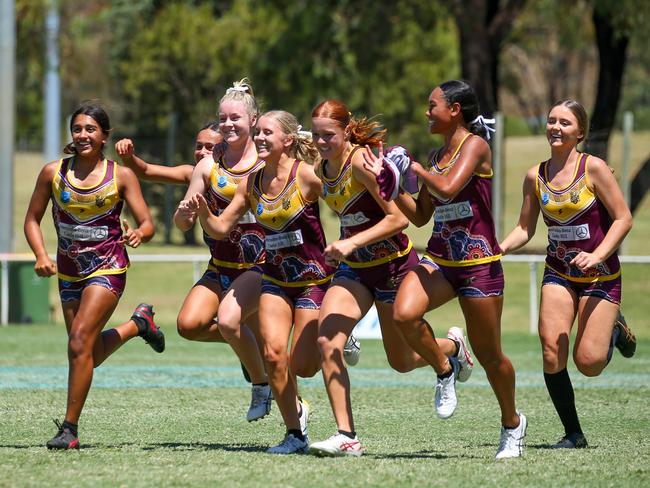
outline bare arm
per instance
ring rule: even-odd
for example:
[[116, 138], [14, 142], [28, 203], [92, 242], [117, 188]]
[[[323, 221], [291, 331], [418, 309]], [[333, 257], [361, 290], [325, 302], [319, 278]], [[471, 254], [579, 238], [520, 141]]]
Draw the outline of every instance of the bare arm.
[[197, 193], [204, 194], [207, 188], [207, 180], [214, 163], [211, 157], [206, 157], [197, 164], [194, 168], [189, 185], [184, 198], [180, 203], [174, 215], [174, 221], [176, 226], [184, 232], [192, 228], [196, 219], [196, 215], [195, 211], [190, 210], [188, 206], [189, 199]]
[[412, 165], [412, 169], [415, 173], [434, 194], [445, 200], [452, 199], [456, 196], [469, 180], [479, 166], [485, 166], [484, 170], [487, 172], [491, 164], [491, 153], [488, 145], [486, 141], [479, 137], [472, 137], [463, 145], [463, 149], [457, 161], [446, 175], [433, 174], [427, 171], [420, 165]]
[[632, 216], [616, 180], [607, 164], [599, 158], [590, 157], [587, 167], [587, 174], [594, 191], [607, 210], [613, 222], [603, 240], [592, 253], [581, 252], [570, 262], [584, 272], [603, 262], [616, 251], [625, 237], [632, 228]]
[[47, 207], [52, 194], [52, 181], [55, 173], [58, 167], [58, 162], [52, 162], [43, 167], [37, 179], [34, 191], [30, 200], [24, 222], [24, 232], [26, 239], [36, 258], [36, 263], [34, 267], [35, 272], [38, 276], [47, 277], [54, 275], [57, 271], [56, 265], [49, 257], [46, 249], [40, 224]]
[[239, 184], [233, 199], [218, 217], [213, 214], [208, 207], [207, 202], [202, 194], [198, 193], [191, 197], [190, 202], [190, 207], [196, 212], [200, 219], [201, 225], [207, 234], [216, 239], [220, 240], [226, 237], [249, 208], [248, 190], [248, 178], [244, 178]]
[[364, 160], [359, 152], [353, 156], [352, 165], [353, 176], [364, 185], [385, 213], [385, 217], [371, 227], [347, 239], [337, 240], [326, 247], [325, 252], [326, 258], [331, 262], [342, 260], [357, 249], [393, 236], [408, 226], [408, 220], [399, 210], [395, 202], [387, 202], [380, 196], [378, 186], [374, 175], [363, 167]]
[[151, 216], [145, 201], [143, 197], [139, 182], [133, 171], [128, 168], [119, 168], [118, 188], [135, 219], [137, 227], [132, 229], [124, 219], [123, 222], [125, 233], [123, 238], [125, 243], [129, 246], [134, 248], [138, 247], [141, 243], [146, 243], [154, 236], [155, 230]]
[[500, 246], [504, 255], [512, 252], [522, 247], [530, 241], [535, 234], [538, 219], [540, 210], [538, 199], [536, 193], [536, 182], [538, 170], [538, 165], [529, 170], [525, 178], [523, 186], [523, 200], [518, 224], [508, 235], [503, 241]]
[[176, 166], [169, 166], [147, 163], [135, 154], [133, 142], [129, 139], [122, 139], [115, 144], [116, 153], [120, 156], [122, 162], [136, 174], [138, 178], [161, 183], [182, 184], [189, 184], [194, 166], [185, 164]]

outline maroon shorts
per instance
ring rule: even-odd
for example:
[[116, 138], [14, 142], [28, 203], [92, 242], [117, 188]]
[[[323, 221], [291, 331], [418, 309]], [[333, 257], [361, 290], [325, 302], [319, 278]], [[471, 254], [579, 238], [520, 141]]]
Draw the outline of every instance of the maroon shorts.
[[293, 303], [295, 309], [320, 309], [321, 305], [330, 282], [314, 285], [294, 287], [288, 286], [283, 286], [269, 280], [262, 278], [261, 293], [268, 293], [286, 298]]
[[408, 272], [417, 264], [418, 260], [417, 253], [412, 249], [408, 254], [382, 264], [370, 267], [352, 267], [345, 263], [340, 263], [332, 278], [332, 284], [342, 280], [349, 279], [363, 284], [368, 290], [372, 292], [376, 301], [384, 303], [394, 303], [399, 286]]
[[500, 261], [495, 261], [488, 263], [469, 266], [447, 266], [435, 263], [426, 255], [420, 260], [420, 264], [427, 265], [442, 273], [444, 277], [452, 286], [458, 296], [467, 297], [482, 297], [499, 296], [503, 295], [504, 285], [504, 276], [502, 266]]
[[195, 285], [211, 283], [212, 284], [217, 284], [220, 286], [222, 294], [229, 289], [233, 281], [246, 272], [251, 271], [262, 273], [262, 268], [259, 266], [254, 266], [251, 268], [231, 268], [223, 267], [215, 268], [211, 263], [208, 268], [201, 277], [195, 284]]
[[549, 285], [559, 285], [569, 289], [579, 298], [583, 296], [592, 296], [604, 299], [615, 304], [620, 305], [622, 294], [622, 279], [620, 275], [616, 278], [611, 280], [584, 283], [572, 281], [566, 278], [547, 266], [545, 269], [542, 282], [542, 286]]
[[126, 272], [118, 274], [110, 275], [101, 275], [92, 277], [78, 281], [68, 281], [60, 279], [58, 281], [60, 298], [62, 303], [76, 301], [80, 301], [84, 289], [91, 285], [104, 287], [117, 296], [118, 300], [122, 295], [126, 285]]

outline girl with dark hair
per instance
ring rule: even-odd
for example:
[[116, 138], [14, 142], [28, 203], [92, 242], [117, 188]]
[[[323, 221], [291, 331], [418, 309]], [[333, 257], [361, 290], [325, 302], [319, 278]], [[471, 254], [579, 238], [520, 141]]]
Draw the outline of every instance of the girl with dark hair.
[[[456, 374], [460, 365], [454, 355], [458, 349], [453, 339], [441, 339], [414, 350], [410, 340], [397, 326], [393, 319], [393, 304], [398, 287], [408, 271], [418, 260], [409, 238], [401, 231], [407, 226], [407, 222], [394, 203], [384, 201], [379, 195], [379, 188], [372, 174], [363, 168], [363, 146], [376, 147], [381, 145], [385, 134], [377, 122], [352, 117], [345, 105], [337, 100], [325, 100], [312, 111], [312, 129], [314, 141], [323, 160], [317, 171], [324, 187], [323, 200], [340, 216], [341, 238], [329, 244], [325, 250], [325, 257], [330, 264], [338, 266], [322, 304], [319, 320], [319, 332], [318, 343], [321, 354], [321, 369], [338, 430], [331, 438], [310, 445], [310, 453], [329, 456], [362, 455], [361, 443], [356, 435], [352, 414], [349, 376], [343, 360], [343, 348], [353, 328], [374, 303], [378, 312], [384, 347], [390, 365], [399, 372], [407, 372], [430, 364], [438, 374]], [[446, 394], [456, 397], [447, 391], [454, 388], [454, 382], [446, 384]], [[419, 326], [429, 328], [423, 320]]]
[[[246, 325], [242, 325], [243, 331], [239, 338], [231, 334], [229, 340], [221, 333], [215, 320], [223, 291], [217, 275], [209, 268], [192, 288], [185, 299], [177, 317], [177, 328], [180, 335], [190, 340], [213, 342], [240, 342], [239, 346], [232, 348], [237, 352], [243, 350], [248, 351], [240, 359], [245, 379], [255, 385], [265, 384], [267, 380], [263, 364], [260, 347], [254, 333]], [[213, 151], [224, 140], [219, 131], [219, 121], [213, 121], [204, 125], [197, 133], [194, 150], [194, 164], [186, 164], [169, 166], [147, 163], [134, 154], [133, 142], [129, 139], [122, 139], [116, 143], [116, 151], [121, 157], [123, 162], [135, 172], [142, 179], [164, 183], [181, 184], [189, 184], [194, 169], [202, 160], [207, 159], [207, 164], [214, 165]], [[253, 386], [253, 393], [247, 416], [249, 421], [265, 416], [269, 405], [256, 392], [261, 388]]]
[[[457, 297], [465, 318], [468, 336], [476, 357], [485, 370], [501, 409], [501, 437], [496, 458], [520, 457], [527, 424], [524, 414], [517, 413], [515, 406], [515, 373], [512, 365], [501, 349], [501, 316], [503, 301], [504, 278], [500, 261], [501, 251], [497, 243], [491, 211], [492, 156], [489, 146], [482, 136], [489, 134], [485, 121], [479, 114], [477, 98], [472, 88], [463, 81], [454, 80], [443, 83], [431, 92], [427, 113], [430, 133], [444, 136], [444, 146], [430, 153], [428, 170], [411, 161], [410, 168], [424, 184], [416, 199], [403, 192], [398, 193], [395, 203], [414, 225], [421, 227], [434, 218], [433, 232], [424, 255], [419, 264], [404, 279], [397, 294], [394, 309], [394, 320], [404, 332], [413, 331], [413, 340], [426, 344], [432, 341], [431, 331], [423, 327], [414, 328], [424, 314]], [[380, 182], [385, 174], [381, 159], [366, 151], [367, 167], [374, 172]], [[444, 392], [436, 390], [436, 398], [445, 405]]]
[[579, 371], [587, 376], [598, 376], [610, 361], [615, 345], [625, 357], [631, 357], [635, 351], [637, 341], [620, 314], [621, 286], [621, 271], [616, 251], [632, 226], [632, 217], [612, 172], [603, 160], [577, 150], [577, 146], [587, 135], [588, 120], [585, 109], [575, 100], [560, 100], [552, 107], [547, 117], [546, 134], [551, 150], [551, 158], [531, 168], [526, 175], [523, 186], [523, 202], [518, 224], [500, 245], [504, 253], [510, 253], [522, 247], [534, 236], [540, 210], [548, 229], [548, 242], [545, 272], [542, 282], [539, 321], [539, 335], [542, 347], [544, 378], [549, 394], [566, 432], [553, 448], [586, 448], [588, 443], [582, 431], [575, 405], [574, 393], [567, 369], [570, 333], [577, 315], [578, 329], [573, 350], [574, 361]]
[[[179, 315], [178, 324], [179, 333], [188, 340], [212, 342], [227, 340], [250, 375], [252, 386], [251, 403], [245, 419], [251, 422], [267, 416], [270, 412], [272, 396], [259, 346], [257, 313], [261, 279], [261, 266], [264, 261], [264, 234], [251, 212], [244, 214], [229, 234], [216, 240], [204, 232], [204, 239], [210, 250], [212, 257], [204, 275], [188, 296]], [[226, 91], [219, 104], [219, 131], [227, 145], [226, 150], [218, 155], [205, 157], [195, 165], [184, 199], [179, 205], [174, 217], [177, 227], [183, 231], [191, 229], [197, 217], [196, 209], [189, 205], [191, 197], [198, 193], [205, 195], [211, 212], [218, 216], [226, 208], [235, 195], [239, 182], [262, 167], [265, 162], [258, 157], [251, 135], [258, 119], [258, 110], [252, 87], [247, 79], [242, 79]]]
[[[68, 336], [69, 377], [66, 414], [62, 424], [56, 421], [58, 432], [47, 444], [48, 449], [64, 449], [79, 448], [77, 425], [93, 378], [93, 368], [101, 364], [124, 343], [139, 335], [157, 352], [163, 352], [165, 345], [164, 334], [154, 323], [152, 305], [138, 305], [130, 320], [114, 328], [102, 331], [116, 307], [125, 287], [129, 261], [125, 245], [135, 248], [153, 237], [154, 227], [137, 179], [130, 169], [121, 167], [104, 157], [103, 149], [111, 131], [108, 115], [99, 105], [84, 105], [73, 113], [70, 124], [72, 141], [64, 150], [74, 156], [49, 163], [41, 170], [25, 218], [24, 229], [27, 240], [36, 257], [35, 271], [38, 276], [47, 277], [58, 274], [59, 290]], [[58, 241], [56, 264], [50, 260], [46, 250], [40, 224], [50, 199]], [[138, 224], [132, 229], [124, 219], [124, 233], [120, 225], [120, 214], [125, 201]]]
[[[319, 310], [333, 270], [324, 259], [325, 239], [319, 215], [318, 199], [322, 192], [322, 184], [314, 172], [313, 164], [318, 158], [318, 151], [314, 148], [310, 134], [301, 131], [296, 118], [288, 112], [277, 110], [262, 114], [256, 128], [255, 141], [259, 157], [265, 159], [265, 166], [241, 181], [231, 202], [218, 217], [211, 213], [203, 196], [196, 193], [191, 202], [198, 213], [204, 230], [215, 239], [221, 239], [229, 234], [243, 214], [252, 211], [265, 234], [266, 260], [262, 266], [263, 270], [259, 311], [259, 328], [273, 394], [287, 429], [286, 436], [279, 444], [268, 449], [267, 453], [278, 454], [303, 453], [307, 451], [308, 441], [307, 429], [308, 405], [297, 396], [297, 386], [294, 376], [311, 377], [319, 370], [320, 360], [317, 344]], [[291, 338], [290, 355], [287, 349]]]

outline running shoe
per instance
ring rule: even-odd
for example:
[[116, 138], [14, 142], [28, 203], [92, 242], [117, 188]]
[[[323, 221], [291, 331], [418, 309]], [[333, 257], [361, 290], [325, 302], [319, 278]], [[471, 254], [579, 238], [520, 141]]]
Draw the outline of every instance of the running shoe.
[[319, 456], [339, 457], [340, 456], [362, 456], [363, 450], [360, 442], [356, 435], [353, 439], [338, 432], [335, 434], [323, 441], [312, 443], [309, 447], [309, 453]]
[[162, 353], [165, 348], [165, 338], [162, 331], [154, 322], [154, 318], [153, 306], [142, 302], [135, 310], [131, 317], [138, 327], [138, 335], [144, 339], [145, 341], [155, 352]]
[[361, 349], [361, 345], [358, 339], [351, 333], [343, 349], [343, 355], [347, 365], [351, 366], [355, 366], [359, 361]]
[[461, 328], [455, 326], [450, 328], [447, 334], [447, 338], [454, 341], [458, 346], [458, 350], [457, 357], [460, 367], [458, 374], [458, 382], [466, 382], [469, 378], [472, 372], [474, 364], [468, 347], [467, 347], [464, 333]]
[[253, 385], [251, 391], [251, 401], [249, 409], [246, 416], [247, 421], [250, 422], [258, 420], [265, 417], [270, 413], [272, 400], [272, 394], [271, 387], [268, 385]]
[[499, 446], [496, 456], [496, 460], [511, 458], [521, 457], [523, 453], [524, 439], [526, 435], [527, 425], [527, 418], [521, 413], [519, 413], [520, 422], [517, 427], [510, 429], [502, 427], [501, 430]]
[[627, 358], [634, 356], [636, 348], [636, 337], [627, 324], [624, 317], [619, 310], [617, 318], [615, 322], [614, 327], [618, 329], [619, 333], [615, 345], [622, 355]]
[[561, 438], [557, 443], [552, 446], [553, 449], [576, 449], [587, 448], [588, 444], [586, 439], [583, 433], [571, 433]]
[[459, 373], [460, 367], [458, 359], [450, 356], [449, 361], [452, 368], [452, 374], [447, 377], [443, 378], [438, 377], [435, 389], [435, 394], [434, 399], [437, 416], [442, 419], [446, 419], [452, 416], [457, 406], [457, 398], [455, 390], [455, 383]]
[[80, 447], [79, 440], [76, 434], [73, 433], [71, 429], [66, 426], [54, 418], [54, 422], [58, 429], [57, 434], [47, 442], [46, 447], [49, 449], [60, 449], [64, 450], [71, 449], [79, 449]]
[[278, 445], [269, 448], [266, 452], [270, 454], [303, 454], [308, 452], [308, 443], [296, 437], [292, 434], [288, 434]]

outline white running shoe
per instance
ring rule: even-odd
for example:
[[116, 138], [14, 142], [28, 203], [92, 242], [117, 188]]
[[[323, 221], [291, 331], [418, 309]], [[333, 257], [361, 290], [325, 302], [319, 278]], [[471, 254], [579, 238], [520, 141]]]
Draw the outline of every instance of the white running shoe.
[[308, 428], [307, 426], [309, 418], [310, 412], [310, 405], [307, 401], [303, 399], [299, 399], [301, 407], [301, 413], [299, 417], [301, 431], [307, 442], [308, 442]]
[[519, 413], [520, 423], [516, 428], [508, 429], [502, 427], [501, 430], [499, 446], [496, 456], [496, 460], [503, 459], [521, 457], [523, 453], [524, 438], [525, 438], [527, 426], [527, 418], [521, 413]]
[[360, 441], [356, 436], [352, 439], [338, 432], [335, 434], [323, 441], [312, 443], [309, 447], [309, 453], [319, 456], [330, 456], [334, 457], [343, 456], [361, 456], [363, 451]]
[[463, 330], [460, 328], [455, 326], [450, 328], [447, 334], [447, 338], [454, 341], [458, 346], [458, 351], [457, 358], [460, 365], [460, 369], [458, 375], [458, 382], [466, 382], [469, 378], [472, 372], [474, 364], [471, 355], [467, 346], [465, 336]]
[[435, 395], [434, 397], [437, 416], [442, 419], [446, 419], [452, 416], [457, 406], [457, 398], [455, 390], [455, 384], [460, 368], [458, 359], [454, 357], [448, 358], [453, 371], [451, 375], [445, 378], [437, 378], [437, 382], [435, 388]]
[[293, 434], [289, 434], [277, 445], [269, 448], [266, 452], [270, 454], [303, 454], [308, 452], [308, 443], [295, 437]]
[[272, 400], [272, 391], [270, 385], [252, 385], [252, 394], [250, 406], [246, 416], [247, 421], [250, 422], [263, 418], [270, 413]]
[[343, 355], [346, 362], [348, 366], [355, 366], [359, 361], [361, 349], [361, 345], [358, 339], [351, 333], [343, 349]]

